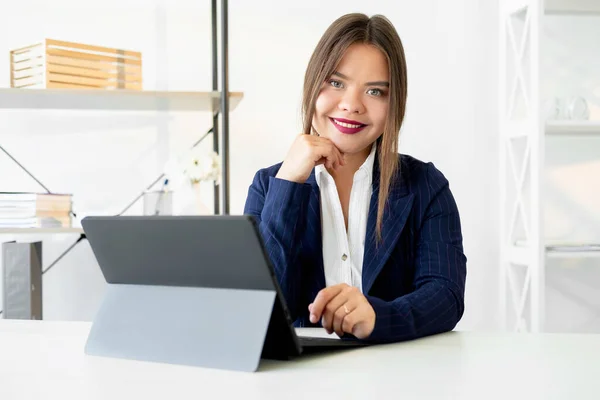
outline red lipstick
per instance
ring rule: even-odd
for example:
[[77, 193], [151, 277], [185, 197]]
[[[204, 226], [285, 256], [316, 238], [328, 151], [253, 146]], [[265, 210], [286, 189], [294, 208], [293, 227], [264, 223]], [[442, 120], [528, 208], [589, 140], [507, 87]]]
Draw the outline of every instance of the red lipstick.
[[357, 121], [349, 120], [341, 118], [330, 118], [331, 123], [341, 132], [345, 134], [355, 134], [363, 130], [367, 125]]

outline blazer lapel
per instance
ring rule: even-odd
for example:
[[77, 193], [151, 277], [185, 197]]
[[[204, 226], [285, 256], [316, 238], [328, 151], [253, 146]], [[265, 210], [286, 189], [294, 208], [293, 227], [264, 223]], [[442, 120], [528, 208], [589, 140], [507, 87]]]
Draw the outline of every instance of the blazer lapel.
[[306, 182], [312, 186], [312, 190], [307, 211], [307, 232], [304, 242], [306, 253], [311, 255], [311, 261], [314, 267], [314, 274], [315, 289], [325, 287], [325, 277], [323, 260], [322, 241], [321, 211], [320, 200], [320, 192], [319, 187], [316, 182], [315, 173], [314, 169]]
[[390, 189], [384, 212], [382, 223], [382, 237], [381, 242], [376, 243], [376, 222], [379, 193], [379, 169], [377, 159], [374, 166], [373, 179], [373, 192], [370, 202], [364, 253], [362, 277], [363, 293], [367, 295], [376, 278], [385, 264], [394, 248], [410, 213], [415, 194], [409, 192], [400, 174], [397, 179], [401, 182], [396, 182]]

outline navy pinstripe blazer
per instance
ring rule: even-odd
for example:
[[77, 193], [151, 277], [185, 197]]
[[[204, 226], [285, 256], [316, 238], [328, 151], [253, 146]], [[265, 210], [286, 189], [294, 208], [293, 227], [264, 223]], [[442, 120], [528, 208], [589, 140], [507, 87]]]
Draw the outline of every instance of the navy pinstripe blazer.
[[[363, 293], [376, 312], [375, 328], [368, 340], [382, 342], [406, 340], [452, 330], [463, 315], [464, 307], [464, 296], [467, 260], [463, 252], [461, 226], [459, 212], [446, 178], [432, 163], [425, 163], [407, 155], [400, 155], [400, 173], [390, 189], [382, 224], [382, 241], [377, 246], [375, 231], [379, 184], [379, 168], [376, 160], [373, 173], [373, 188], [368, 217], [362, 275]], [[281, 163], [257, 172], [249, 189], [244, 212], [257, 218], [264, 243], [296, 326], [314, 326], [308, 319], [308, 305], [325, 285], [321, 232], [320, 192], [313, 171], [304, 185], [275, 178]]]

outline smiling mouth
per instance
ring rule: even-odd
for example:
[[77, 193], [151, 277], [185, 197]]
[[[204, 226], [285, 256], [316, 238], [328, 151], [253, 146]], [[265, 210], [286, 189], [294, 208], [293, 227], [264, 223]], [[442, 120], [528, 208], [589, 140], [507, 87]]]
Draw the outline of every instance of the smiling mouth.
[[359, 122], [343, 120], [341, 119], [330, 118], [334, 123], [340, 126], [348, 128], [354, 128], [354, 129], [366, 126], [366, 124], [359, 123]]
[[359, 132], [368, 125], [364, 124], [355, 121], [351, 121], [340, 119], [330, 118], [330, 120], [335, 127], [342, 133], [347, 134], [354, 134]]

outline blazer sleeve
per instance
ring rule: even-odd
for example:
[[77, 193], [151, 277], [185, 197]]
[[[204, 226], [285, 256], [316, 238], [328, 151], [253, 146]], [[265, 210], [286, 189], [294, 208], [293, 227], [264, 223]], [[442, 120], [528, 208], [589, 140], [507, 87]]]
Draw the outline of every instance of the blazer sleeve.
[[261, 170], [256, 174], [250, 187], [245, 206], [244, 214], [254, 216], [257, 220], [266, 251], [274, 268], [277, 279], [286, 301], [293, 321], [299, 316], [298, 306], [302, 288], [301, 281], [301, 267], [298, 259], [301, 249], [301, 238], [305, 228], [306, 220], [306, 212], [312, 188], [310, 184], [301, 184], [269, 176], [268, 170]]
[[392, 301], [384, 301], [376, 297], [366, 296], [376, 313], [376, 321], [374, 330], [368, 340], [381, 342], [407, 340], [452, 330], [461, 318], [464, 311], [464, 296], [467, 259], [463, 252], [461, 226], [459, 212], [447, 180], [430, 162], [427, 166], [427, 183], [419, 194], [420, 198], [427, 204], [417, 236], [415, 254], [415, 272], [412, 292]]

